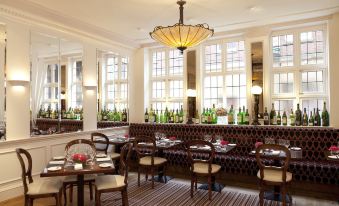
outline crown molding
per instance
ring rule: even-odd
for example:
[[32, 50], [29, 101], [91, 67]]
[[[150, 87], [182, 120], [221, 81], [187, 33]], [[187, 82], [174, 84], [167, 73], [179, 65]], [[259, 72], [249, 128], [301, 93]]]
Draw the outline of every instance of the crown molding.
[[[5, 1], [0, 4], [0, 15], [10, 20], [15, 21], [33, 26], [44, 27], [56, 31], [64, 33], [94, 40], [104, 44], [108, 44], [124, 48], [124, 49], [133, 50], [140, 47], [140, 45], [134, 41], [124, 37], [121, 35], [101, 28], [73, 18], [65, 16], [62, 16], [55, 12], [51, 10], [36, 4], [27, 1], [21, 0], [16, 1]], [[35, 15], [36, 11], [39, 11], [39, 15]]]

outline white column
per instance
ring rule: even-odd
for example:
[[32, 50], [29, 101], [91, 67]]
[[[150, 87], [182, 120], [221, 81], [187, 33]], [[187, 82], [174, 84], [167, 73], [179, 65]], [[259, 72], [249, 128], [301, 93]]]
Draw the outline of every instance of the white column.
[[[7, 79], [6, 86], [7, 84], [6, 93], [6, 133], [7, 140], [28, 138], [30, 135], [30, 86], [29, 82], [30, 78], [30, 32], [28, 26], [16, 23], [13, 23], [6, 25], [7, 31], [6, 59], [7, 57], [6, 66]], [[15, 82], [12, 80], [21, 80], [22, 82]]]
[[5, 116], [4, 118], [5, 112], [4, 108], [5, 98], [5, 86], [4, 88], [5, 82], [5, 72], [5, 49], [6, 45], [5, 40], [5, 31], [1, 31], [0, 38], [0, 122], [5, 120]]
[[338, 91], [335, 89], [339, 87], [339, 60], [338, 56], [339, 50], [339, 13], [335, 13], [329, 21], [328, 31], [329, 35], [329, 39], [328, 43], [329, 47], [329, 67], [330, 93], [329, 91], [330, 97], [330, 125], [336, 128], [339, 128], [339, 98]]
[[129, 70], [129, 122], [136, 123], [140, 123], [144, 121], [144, 114], [145, 108], [148, 103], [148, 92], [150, 87], [148, 79], [149, 75], [148, 70], [148, 49], [141, 48], [137, 50], [134, 54], [132, 58], [132, 63]]
[[83, 53], [83, 86], [84, 84], [83, 91], [83, 131], [97, 130], [97, 59], [96, 48], [94, 45], [86, 44], [85, 43]]

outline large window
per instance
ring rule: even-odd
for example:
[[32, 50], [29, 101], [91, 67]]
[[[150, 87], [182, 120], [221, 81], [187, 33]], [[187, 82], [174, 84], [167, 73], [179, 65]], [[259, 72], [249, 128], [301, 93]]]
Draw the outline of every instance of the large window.
[[59, 93], [58, 78], [59, 80], [58, 71], [58, 64], [54, 63], [50, 63], [46, 64], [46, 76], [44, 84], [44, 89], [43, 102], [42, 104], [44, 109], [46, 109], [49, 107], [53, 110], [59, 109], [58, 108], [58, 97]]
[[117, 55], [109, 54], [104, 54], [102, 65], [102, 70], [103, 90], [102, 95], [103, 93], [103, 106], [107, 109], [114, 110], [112, 109], [122, 110], [128, 108], [128, 69], [129, 59], [126, 57], [122, 57]]
[[69, 103], [69, 107], [76, 108], [82, 108], [82, 98], [83, 100], [82, 93], [82, 59], [72, 58], [70, 62], [69, 75], [68, 82], [70, 94], [69, 93], [69, 98], [70, 102]]
[[289, 114], [291, 109], [296, 110], [296, 104], [299, 103], [302, 111], [305, 107], [307, 112], [313, 111], [316, 108], [322, 109], [323, 102], [328, 100], [328, 96], [326, 80], [327, 73], [326, 52], [325, 42], [326, 38], [326, 26], [317, 26], [313, 27], [310, 27], [285, 31], [275, 32], [272, 36], [272, 52], [273, 56], [272, 69], [272, 98], [276, 109], [282, 112], [285, 111]]
[[209, 108], [213, 106], [213, 104], [218, 107], [230, 108], [232, 104], [235, 109], [243, 106], [247, 107], [246, 88], [246, 80], [245, 57], [245, 48], [244, 41], [228, 41], [226, 42], [220, 42], [208, 45], [204, 47], [204, 57], [203, 80], [203, 99], [202, 103], [204, 108], [208, 107]]
[[183, 56], [179, 50], [173, 49], [159, 49], [151, 52], [151, 56], [150, 93], [150, 105], [152, 105], [153, 109], [157, 109], [159, 112], [167, 107], [172, 110], [173, 109], [179, 109], [183, 105], [184, 93], [184, 77]]

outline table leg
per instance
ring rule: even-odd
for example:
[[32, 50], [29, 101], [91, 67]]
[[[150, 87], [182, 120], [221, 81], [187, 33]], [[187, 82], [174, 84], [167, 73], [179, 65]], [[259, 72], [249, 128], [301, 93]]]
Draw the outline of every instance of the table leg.
[[[215, 182], [215, 176], [212, 176], [211, 189], [212, 191], [221, 192], [224, 187], [222, 184]], [[209, 186], [208, 188], [208, 184], [201, 184], [203, 185], [199, 186], [199, 190], [200, 189], [208, 190]]]
[[77, 198], [78, 206], [84, 206], [84, 176], [83, 174], [79, 174], [78, 176], [77, 174]]

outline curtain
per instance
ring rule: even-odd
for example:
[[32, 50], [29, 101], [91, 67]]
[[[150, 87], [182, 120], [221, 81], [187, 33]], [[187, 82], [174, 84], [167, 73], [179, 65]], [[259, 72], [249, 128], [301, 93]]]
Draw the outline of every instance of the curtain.
[[47, 68], [45, 68], [46, 64], [44, 63], [43, 58], [33, 58], [32, 63], [32, 82], [31, 87], [32, 85], [31, 100], [31, 104], [32, 116], [33, 126], [35, 126], [36, 118], [43, 100], [44, 90], [44, 84], [46, 76], [47, 70]]

